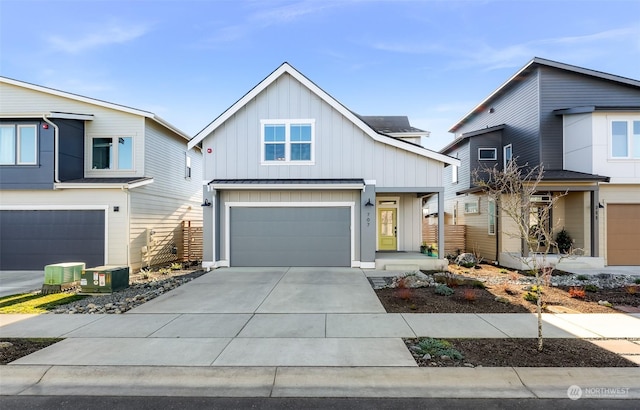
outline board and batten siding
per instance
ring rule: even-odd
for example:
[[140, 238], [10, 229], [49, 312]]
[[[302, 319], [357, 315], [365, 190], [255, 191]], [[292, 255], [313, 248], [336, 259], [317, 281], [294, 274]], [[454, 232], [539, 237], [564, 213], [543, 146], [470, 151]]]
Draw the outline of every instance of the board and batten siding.
[[247, 191], [221, 191], [220, 208], [220, 224], [219, 228], [220, 238], [220, 255], [222, 259], [227, 252], [225, 240], [227, 234], [225, 225], [226, 213], [225, 204], [232, 202], [263, 203], [284, 203], [283, 205], [295, 207], [296, 203], [322, 203], [327, 206], [334, 202], [341, 203], [350, 202], [354, 202], [354, 226], [350, 227], [354, 231], [355, 245], [354, 254], [355, 260], [359, 260], [360, 254], [359, 244], [360, 240], [360, 191], [348, 190], [331, 191], [317, 190], [267, 191], [249, 190]]
[[[182, 241], [182, 221], [193, 221], [199, 226], [202, 220], [202, 180], [202, 157], [198, 151], [186, 151], [186, 140], [152, 121], [147, 119], [145, 137], [145, 176], [154, 178], [154, 183], [130, 190], [131, 212], [130, 237], [131, 245], [131, 263], [133, 270], [148, 265], [152, 266], [177, 260], [179, 255], [171, 252], [174, 245], [180, 248]], [[187, 178], [185, 172], [186, 163], [185, 154], [191, 158], [191, 178]], [[156, 233], [150, 236], [147, 234], [152, 230]], [[146, 246], [146, 253], [141, 251]]]
[[[87, 209], [85, 207], [106, 207], [106, 217], [105, 224], [107, 231], [107, 251], [105, 257], [105, 264], [127, 266], [128, 258], [128, 239], [127, 202], [126, 193], [119, 189], [65, 189], [56, 191], [3, 190], [1, 207], [16, 209]], [[114, 206], [120, 207], [118, 212], [113, 211]]]
[[[37, 91], [5, 83], [0, 83], [0, 91], [3, 101], [2, 114], [47, 113], [53, 111], [67, 113], [93, 115], [93, 120], [85, 122], [85, 177], [125, 177], [144, 176], [144, 160], [142, 147], [144, 143], [144, 117], [64, 97]], [[91, 137], [117, 137], [130, 136], [134, 138], [134, 146], [135, 154], [133, 171], [91, 170]]]
[[[431, 187], [440, 185], [442, 176], [442, 163], [398, 148], [375, 141], [349, 120], [288, 74], [284, 74], [217, 128], [203, 143], [203, 151], [212, 148], [212, 154], [205, 154], [205, 179], [312, 179], [335, 178], [360, 178], [376, 181], [376, 187]], [[269, 164], [261, 165], [261, 136], [260, 121], [264, 119], [315, 119], [315, 138], [314, 143], [315, 163], [311, 165]]]

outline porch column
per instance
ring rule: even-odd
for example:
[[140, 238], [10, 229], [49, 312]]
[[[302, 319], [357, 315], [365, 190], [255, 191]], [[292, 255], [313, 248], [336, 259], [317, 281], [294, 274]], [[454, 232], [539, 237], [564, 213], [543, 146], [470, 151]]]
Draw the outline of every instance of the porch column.
[[445, 234], [444, 205], [444, 188], [439, 188], [437, 192], [438, 200], [438, 239], [437, 237], [438, 245], [438, 259], [444, 259], [445, 253]]
[[599, 211], [600, 213], [599, 204], [599, 187], [595, 187], [597, 188], [590, 192], [591, 206], [590, 218], [591, 230], [591, 257], [599, 257]]
[[215, 249], [216, 243], [216, 229], [217, 225], [216, 221], [217, 205], [217, 198], [216, 191], [212, 189], [208, 184], [203, 187], [203, 204], [209, 203], [209, 206], [202, 206], [203, 228], [203, 259], [202, 264], [203, 268], [215, 268], [215, 266], [217, 253]]
[[376, 233], [376, 199], [375, 184], [367, 183], [361, 193], [360, 214], [360, 256], [361, 268], [374, 269], [375, 265]]

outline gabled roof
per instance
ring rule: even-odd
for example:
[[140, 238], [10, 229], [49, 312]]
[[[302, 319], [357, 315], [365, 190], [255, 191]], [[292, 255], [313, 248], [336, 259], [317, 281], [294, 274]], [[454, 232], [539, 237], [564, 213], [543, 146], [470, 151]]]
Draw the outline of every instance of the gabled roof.
[[449, 132], [455, 132], [477, 113], [486, 109], [494, 99], [503, 94], [510, 88], [512, 84], [516, 83], [521, 75], [531, 70], [537, 66], [546, 66], [602, 79], [618, 83], [640, 88], [640, 81], [624, 77], [598, 71], [549, 60], [537, 57], [536, 56], [523, 67], [463, 117], [450, 128]]
[[496, 131], [504, 129], [506, 125], [504, 124], [495, 126], [469, 132], [462, 134], [457, 138], [439, 151], [444, 154], [456, 146], [472, 137], [485, 134]]
[[75, 94], [55, 89], [37, 85], [9, 78], [0, 76], [0, 83], [4, 83], [40, 92], [78, 101], [111, 109], [148, 118], [186, 139], [188, 141], [190, 137], [185, 133], [158, 116], [150, 112], [137, 109], [96, 99]]
[[411, 126], [407, 116], [365, 116], [359, 115], [357, 116], [378, 133], [392, 135], [423, 136], [427, 136], [431, 133]]
[[190, 140], [188, 144], [189, 149], [196, 147], [209, 135], [226, 121], [284, 74], [289, 74], [321, 99], [343, 115], [374, 140], [398, 148], [415, 153], [422, 156], [440, 161], [446, 164], [459, 165], [459, 160], [419, 146], [402, 141], [392, 137], [377, 132], [354, 113], [347, 108], [290, 65], [285, 62], [252, 89]]

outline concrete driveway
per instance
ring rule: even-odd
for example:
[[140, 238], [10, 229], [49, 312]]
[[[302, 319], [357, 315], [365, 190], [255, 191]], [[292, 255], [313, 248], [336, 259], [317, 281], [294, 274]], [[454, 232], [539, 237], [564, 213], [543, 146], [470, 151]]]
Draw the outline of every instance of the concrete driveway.
[[44, 282], [44, 270], [39, 271], [0, 271], [0, 297], [12, 295], [20, 293], [26, 293], [35, 290], [41, 289]]

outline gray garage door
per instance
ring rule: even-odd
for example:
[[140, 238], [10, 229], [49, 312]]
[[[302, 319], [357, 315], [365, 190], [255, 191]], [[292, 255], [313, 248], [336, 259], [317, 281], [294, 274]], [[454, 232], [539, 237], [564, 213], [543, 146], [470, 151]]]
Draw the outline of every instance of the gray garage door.
[[278, 208], [232, 207], [230, 217], [230, 266], [332, 266], [349, 267], [351, 263], [350, 207], [296, 207]]
[[43, 270], [45, 265], [63, 262], [85, 262], [87, 266], [97, 266], [104, 265], [105, 233], [104, 211], [100, 210], [1, 210], [0, 215], [0, 270]]

